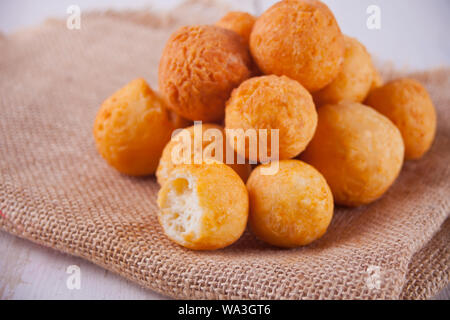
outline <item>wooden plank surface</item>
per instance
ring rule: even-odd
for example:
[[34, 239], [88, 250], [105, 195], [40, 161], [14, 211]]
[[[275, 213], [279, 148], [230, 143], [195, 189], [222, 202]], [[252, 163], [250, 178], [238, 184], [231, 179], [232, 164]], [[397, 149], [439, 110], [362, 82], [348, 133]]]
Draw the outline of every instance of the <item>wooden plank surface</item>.
[[[0, 231], [0, 300], [11, 299], [99, 299], [111, 299], [115, 300], [122, 299], [164, 299], [165, 297], [143, 288], [123, 278], [85, 260], [58, 252], [35, 244]], [[67, 286], [67, 281], [74, 273], [67, 273], [67, 269], [71, 266], [79, 267], [80, 273], [80, 289], [73, 288], [73, 286]]]

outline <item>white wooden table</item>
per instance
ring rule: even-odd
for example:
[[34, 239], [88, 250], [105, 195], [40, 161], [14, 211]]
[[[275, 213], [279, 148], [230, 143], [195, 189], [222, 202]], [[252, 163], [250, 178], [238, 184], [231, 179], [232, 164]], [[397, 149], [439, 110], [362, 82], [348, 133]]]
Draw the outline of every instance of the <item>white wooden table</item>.
[[[43, 247], [0, 231], [0, 300], [9, 299], [134, 299], [138, 300], [145, 299], [164, 299], [166, 298], [143, 288], [119, 276], [101, 268], [83, 259], [64, 254], [48, 248]], [[80, 289], [72, 288], [66, 284], [72, 274], [66, 272], [69, 266], [77, 266], [80, 270]]]
[[[397, 67], [406, 67], [411, 70], [431, 68], [450, 64], [450, 44], [448, 40], [450, 1], [446, 0], [324, 0], [334, 11], [344, 33], [359, 38], [379, 60], [389, 60], [395, 63]], [[0, 299], [161, 299], [165, 297], [140, 287], [87, 261], [54, 251], [4, 233], [0, 231]], [[28, 0], [1, 0], [0, 5], [0, 31], [8, 33], [23, 27], [39, 23], [49, 16], [65, 17], [67, 8], [76, 3], [84, 12], [92, 9], [149, 7], [153, 10], [169, 10], [182, 0], [97, 0], [93, 1], [83, 0], [44, 0], [40, 1]], [[223, 0], [237, 8], [257, 14], [276, 1], [272, 0]], [[377, 5], [381, 10], [381, 30], [369, 30], [366, 25], [368, 15], [365, 10], [371, 5]], [[66, 283], [69, 276], [66, 271], [69, 266], [79, 266], [81, 273], [80, 289], [69, 289]], [[446, 290], [439, 298], [450, 299], [450, 290]]]

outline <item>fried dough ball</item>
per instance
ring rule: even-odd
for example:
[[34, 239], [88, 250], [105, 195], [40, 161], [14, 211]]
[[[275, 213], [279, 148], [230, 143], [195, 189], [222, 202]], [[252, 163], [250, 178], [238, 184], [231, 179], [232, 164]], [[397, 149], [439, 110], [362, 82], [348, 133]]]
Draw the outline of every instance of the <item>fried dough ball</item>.
[[157, 217], [166, 235], [172, 240], [182, 246], [195, 250], [213, 250], [223, 248], [233, 243], [240, 238], [246, 227], [248, 216], [248, 195], [245, 185], [238, 175], [227, 165], [220, 163], [192, 165], [182, 165], [174, 169], [158, 194], [158, 203], [160, 210]]
[[253, 28], [256, 18], [252, 15], [245, 12], [233, 11], [228, 13], [217, 22], [216, 25], [217, 26], [233, 31], [240, 35], [244, 39], [246, 44], [248, 45], [250, 37], [251, 32]]
[[330, 83], [339, 74], [344, 56], [344, 39], [342, 34], [333, 14], [325, 4], [314, 0], [286, 0], [277, 3], [270, 8], [256, 21], [250, 37], [250, 48], [256, 63], [264, 74], [285, 75], [300, 82], [308, 91], [313, 92], [320, 90]]
[[323, 236], [332, 220], [334, 207], [332, 193], [323, 176], [311, 166], [298, 160], [285, 160], [279, 162], [279, 171], [273, 175], [262, 175], [261, 170], [265, 165], [260, 166], [253, 171], [247, 183], [250, 203], [249, 225], [257, 237], [270, 244], [281, 247], [295, 247], [309, 244]]
[[136, 79], [115, 93], [103, 103], [96, 117], [93, 131], [98, 151], [107, 162], [121, 173], [134, 176], [143, 176], [155, 173], [163, 148], [170, 139], [172, 131], [178, 127], [186, 124], [186, 120], [172, 114], [166, 109], [162, 100], [153, 92], [144, 79]]
[[[292, 159], [302, 152], [313, 137], [317, 124], [317, 113], [311, 96], [307, 90], [299, 83], [285, 76], [270, 75], [250, 79], [241, 84], [233, 93], [227, 104], [225, 122], [226, 129], [242, 130], [251, 130], [267, 129], [267, 154], [273, 158], [277, 151], [280, 160]], [[236, 140], [228, 141], [239, 155], [253, 161], [261, 161], [260, 155], [253, 154], [249, 148], [250, 144], [248, 140]], [[272, 145], [270, 139], [273, 129], [279, 129], [279, 150], [271, 150]], [[260, 134], [257, 135], [259, 145]]]
[[345, 51], [344, 60], [341, 71], [333, 81], [324, 88], [313, 95], [315, 103], [319, 106], [325, 104], [335, 104], [343, 101], [362, 102], [367, 96], [371, 88], [374, 81], [374, 76], [376, 71], [373, 66], [372, 60], [370, 55], [365, 48], [357, 39], [345, 36]]
[[159, 68], [159, 86], [161, 94], [170, 109], [183, 117], [192, 120], [213, 121], [222, 121], [224, 114], [225, 104], [230, 95], [232, 90], [251, 75], [251, 61], [248, 49], [241, 37], [234, 32], [215, 26], [191, 26], [181, 28], [170, 37], [162, 55]]
[[[211, 156], [211, 158], [221, 162], [226, 163], [226, 151], [227, 147], [232, 151], [231, 146], [227, 146], [226, 136], [222, 126], [214, 124], [203, 124], [192, 126], [175, 135], [168, 144], [164, 148], [156, 174], [157, 180], [161, 186], [165, 183], [173, 169], [181, 164], [187, 164], [183, 157], [183, 148], [190, 149], [190, 154], [189, 161], [194, 165], [196, 156], [198, 160], [202, 156], [206, 157]], [[237, 159], [235, 155], [234, 163], [229, 165], [241, 178], [245, 183], [250, 175], [252, 168], [250, 164], [237, 164]], [[200, 149], [194, 149], [195, 144], [194, 139], [197, 127], [198, 136], [202, 139]], [[223, 147], [223, 154], [215, 154], [214, 146]], [[184, 139], [180, 136], [186, 132], [190, 135], [188, 139]]]
[[429, 150], [435, 138], [437, 123], [437, 117], [434, 105], [426, 89], [420, 83], [415, 80], [406, 78], [393, 81], [373, 91], [369, 96], [366, 103], [391, 120], [399, 129], [402, 135], [405, 145], [405, 156], [406, 160], [419, 159]]
[[368, 204], [380, 198], [394, 182], [402, 168], [404, 155], [404, 145], [400, 132], [390, 120], [371, 108], [358, 103], [344, 102], [337, 105], [326, 105], [318, 109], [319, 120], [316, 134], [305, 152], [301, 155], [301, 159], [310, 164], [322, 173], [330, 186], [336, 203], [347, 206], [356, 206]]

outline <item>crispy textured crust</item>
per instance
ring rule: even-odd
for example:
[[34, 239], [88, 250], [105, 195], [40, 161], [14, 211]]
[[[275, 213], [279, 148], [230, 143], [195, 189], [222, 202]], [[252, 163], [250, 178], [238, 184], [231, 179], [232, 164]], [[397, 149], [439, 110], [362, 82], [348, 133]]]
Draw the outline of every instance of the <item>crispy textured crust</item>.
[[[174, 197], [176, 193], [171, 192], [175, 186], [171, 182], [180, 177], [191, 179], [192, 183], [192, 188], [198, 199], [199, 211], [194, 213], [199, 217], [198, 231], [195, 235], [179, 233], [176, 238], [166, 232], [167, 236], [180, 245], [195, 250], [211, 250], [220, 249], [230, 245], [239, 239], [245, 230], [247, 224], [249, 204], [247, 190], [245, 185], [237, 174], [229, 167], [220, 163], [204, 165], [181, 165], [173, 170], [169, 179], [160, 190], [158, 196], [158, 203], [160, 210], [157, 216], [165, 232], [168, 227], [165, 222], [163, 215], [172, 214], [166, 205], [172, 200], [168, 197]], [[181, 212], [177, 214], [185, 214]]]
[[[175, 147], [181, 148], [185, 140], [178, 140], [176, 135], [164, 148], [156, 174], [157, 180], [160, 185], [164, 184], [168, 178], [172, 170], [179, 165], [174, 163], [172, 154]], [[202, 150], [195, 150], [199, 154], [203, 154], [205, 150], [209, 147], [213, 148], [215, 143], [220, 143], [219, 141], [215, 141], [215, 137], [207, 137], [205, 133], [206, 131], [211, 129], [219, 131], [222, 135], [223, 139], [222, 143], [223, 147], [223, 163], [226, 159], [226, 138], [223, 126], [213, 124], [202, 124], [202, 131], [201, 133], [203, 137], [202, 142]], [[246, 182], [251, 172], [252, 168], [250, 164], [239, 164], [236, 163], [228, 165], [237, 172], [243, 181]], [[195, 125], [185, 129], [189, 132], [191, 140], [190, 139], [191, 155], [191, 163], [194, 163], [194, 159], [195, 155], [194, 151], [194, 135]]]
[[369, 96], [366, 103], [390, 119], [399, 129], [402, 135], [405, 145], [405, 158], [409, 160], [421, 158], [430, 148], [434, 140], [437, 124], [437, 118], [435, 108], [431, 99], [425, 88], [418, 82], [412, 79], [400, 79], [391, 82], [373, 91]]
[[232, 90], [251, 75], [251, 62], [248, 50], [242, 39], [234, 32], [215, 26], [192, 26], [181, 28], [171, 36], [164, 50], [159, 67], [159, 88], [163, 97], [169, 108], [178, 114], [190, 120], [218, 121], [223, 120], [225, 104], [230, 95]]
[[216, 23], [217, 26], [233, 31], [240, 35], [244, 39], [246, 44], [249, 44], [250, 35], [254, 25], [257, 19], [252, 15], [245, 12], [233, 11], [229, 12]]
[[266, 11], [255, 23], [250, 39], [250, 48], [254, 58], [261, 71], [267, 74], [285, 75], [300, 82], [303, 86], [311, 92], [318, 91], [330, 83], [339, 73], [344, 58], [344, 39], [339, 27], [332, 13], [325, 4], [314, 0], [286, 0], [277, 3]]
[[96, 118], [93, 131], [98, 151], [108, 163], [122, 173], [134, 176], [149, 175], [154, 173], [157, 167], [161, 153], [165, 145], [170, 139], [172, 131], [179, 126], [185, 125], [186, 121], [178, 117], [172, 117], [162, 101], [151, 89], [144, 79], [136, 79], [115, 93], [102, 104]]
[[316, 134], [305, 152], [301, 155], [301, 159], [312, 165], [323, 174], [331, 188], [336, 203], [348, 206], [357, 206], [371, 203], [383, 195], [394, 182], [402, 168], [404, 155], [404, 145], [400, 132], [390, 120], [371, 108], [358, 103], [343, 102], [337, 105], [326, 105], [318, 109], [319, 122]]
[[336, 78], [327, 86], [313, 95], [316, 105], [335, 104], [343, 101], [362, 102], [367, 96], [374, 82], [379, 79], [374, 80], [376, 70], [373, 65], [371, 57], [365, 48], [357, 39], [345, 36], [345, 54], [342, 69]]
[[249, 225], [257, 237], [273, 245], [284, 247], [295, 247], [309, 244], [323, 236], [332, 220], [334, 207], [332, 193], [323, 176], [315, 169], [309, 165], [297, 160], [280, 161], [279, 171], [274, 175], [261, 175], [261, 166], [255, 169], [251, 175], [247, 184], [250, 201], [250, 208]]
[[[279, 129], [279, 159], [290, 159], [302, 152], [313, 137], [317, 124], [317, 113], [311, 95], [298, 82], [283, 76], [270, 75], [249, 79], [233, 92], [232, 96], [227, 103], [225, 123], [227, 129], [241, 129], [245, 131], [249, 129]], [[249, 145], [233, 144], [234, 149], [241, 155], [250, 158]], [[267, 149], [271, 155], [271, 145], [268, 138]], [[270, 131], [266, 135], [271, 136]]]

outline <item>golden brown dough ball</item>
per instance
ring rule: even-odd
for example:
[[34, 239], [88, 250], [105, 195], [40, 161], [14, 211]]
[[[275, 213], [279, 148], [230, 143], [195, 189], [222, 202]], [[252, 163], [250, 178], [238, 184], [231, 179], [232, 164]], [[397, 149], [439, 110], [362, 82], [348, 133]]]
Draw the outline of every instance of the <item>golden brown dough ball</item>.
[[300, 82], [310, 92], [318, 91], [330, 83], [339, 74], [344, 56], [344, 39], [342, 34], [333, 14], [325, 4], [314, 0], [286, 0], [277, 3], [266, 11], [255, 23], [250, 39], [250, 48], [256, 63], [264, 74], [285, 75]]
[[233, 11], [228, 13], [217, 22], [216, 25], [223, 28], [233, 31], [240, 35], [245, 41], [246, 44], [248, 45], [251, 32], [253, 28], [256, 18], [252, 15], [245, 12]]
[[[267, 129], [267, 145], [268, 155], [273, 157], [275, 152], [279, 151], [279, 160], [292, 159], [302, 152], [313, 137], [317, 124], [317, 113], [311, 96], [307, 90], [299, 83], [285, 76], [270, 75], [250, 79], [241, 84], [233, 93], [227, 104], [225, 122], [226, 129], [242, 130], [246, 131], [250, 129], [254, 130]], [[249, 152], [250, 142], [242, 140], [245, 144], [238, 141], [229, 141], [239, 155], [244, 156], [253, 161], [260, 160], [259, 154], [257, 158]], [[271, 150], [271, 143], [270, 139], [273, 129], [279, 130], [279, 150]]]
[[403, 137], [405, 145], [405, 158], [408, 160], [421, 158], [430, 148], [433, 142], [436, 133], [437, 119], [436, 112], [432, 101], [426, 89], [418, 82], [412, 79], [399, 79], [391, 82], [373, 91], [369, 96], [366, 103], [390, 119], [399, 129]]
[[[189, 160], [193, 165], [196, 156], [198, 160], [203, 156], [207, 157], [211, 156], [221, 162], [226, 163], [226, 155], [227, 141], [223, 126], [212, 124], [202, 124], [192, 126], [175, 135], [165, 147], [157, 170], [156, 175], [159, 184], [162, 185], [166, 182], [172, 170], [181, 164], [187, 164], [183, 157], [183, 148], [190, 149]], [[250, 164], [237, 164], [237, 158], [234, 163], [229, 165], [241, 178], [245, 183], [250, 175], [252, 168]], [[195, 134], [198, 134], [197, 139], [201, 138], [201, 148], [194, 149], [195, 141], [194, 143]], [[216, 155], [214, 150], [216, 145], [223, 148], [222, 155]], [[189, 134], [189, 140], [180, 136], [185, 133]], [[218, 138], [220, 134], [222, 139]], [[196, 127], [198, 131], [196, 132]]]
[[251, 75], [251, 61], [247, 47], [241, 37], [234, 32], [215, 26], [191, 26], [181, 28], [171, 36], [164, 50], [159, 67], [159, 86], [161, 94], [170, 109], [183, 117], [191, 120], [214, 121], [222, 121], [224, 114], [225, 104], [230, 95], [232, 90]]
[[93, 131], [98, 151], [108, 163], [122, 173], [134, 176], [140, 176], [153, 174], [157, 167], [163, 148], [170, 139], [172, 131], [178, 127], [186, 124], [185, 120], [171, 115], [160, 98], [153, 92], [144, 79], [136, 79], [115, 93], [103, 103], [96, 117]]
[[302, 155], [301, 159], [312, 165], [322, 173], [330, 186], [336, 203], [348, 206], [357, 206], [371, 203], [381, 197], [393, 183], [399, 174], [403, 164], [404, 152], [404, 145], [400, 132], [390, 120], [371, 108], [358, 103], [343, 102], [337, 105], [326, 105], [318, 109], [319, 120], [316, 134], [308, 147]]
[[341, 70], [335, 79], [327, 86], [313, 95], [315, 103], [319, 106], [325, 104], [335, 104], [343, 101], [362, 102], [367, 96], [371, 88], [374, 81], [374, 76], [376, 71], [373, 66], [371, 57], [365, 48], [357, 39], [345, 36], [345, 52], [343, 65]]
[[229, 167], [220, 163], [205, 165], [183, 165], [174, 169], [158, 194], [158, 203], [160, 210], [157, 217], [166, 235], [173, 241], [185, 247], [195, 250], [213, 250], [223, 248], [237, 241], [243, 233], [246, 227], [248, 216], [248, 195], [245, 185], [238, 175]]
[[268, 165], [263, 165], [255, 169], [248, 180], [247, 186], [249, 194], [250, 206], [249, 225], [257, 237], [270, 244], [282, 247], [295, 247], [309, 244], [323, 236], [332, 220], [334, 207], [332, 193], [323, 176], [315, 169], [306, 163], [296, 160], [279, 161], [279, 171], [273, 175], [262, 175], [262, 169]]

